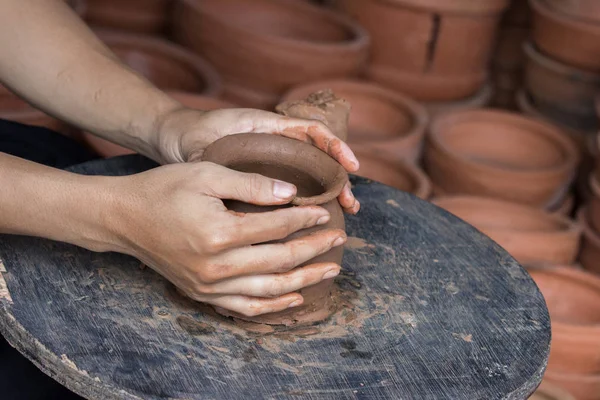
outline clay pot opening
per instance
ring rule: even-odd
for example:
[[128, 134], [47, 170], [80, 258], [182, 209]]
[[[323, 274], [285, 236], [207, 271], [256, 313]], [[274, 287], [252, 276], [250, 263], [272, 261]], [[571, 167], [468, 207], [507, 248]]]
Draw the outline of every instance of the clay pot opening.
[[[298, 189], [297, 196], [292, 200], [291, 205], [317, 205], [326, 203], [336, 198], [341, 192], [348, 180], [348, 174], [339, 163], [321, 150], [309, 144], [281, 136], [261, 133], [243, 133], [224, 137], [212, 143], [206, 150], [203, 156], [203, 160], [217, 163], [232, 169], [252, 173], [256, 173], [295, 184]], [[296, 167], [299, 163], [302, 167], [302, 171]]]

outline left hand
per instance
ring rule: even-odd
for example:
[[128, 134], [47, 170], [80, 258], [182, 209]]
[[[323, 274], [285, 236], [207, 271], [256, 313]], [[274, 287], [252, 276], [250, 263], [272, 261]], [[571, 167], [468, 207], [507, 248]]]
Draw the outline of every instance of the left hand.
[[[162, 163], [168, 163], [200, 161], [206, 147], [216, 140], [227, 135], [252, 132], [257, 133], [276, 134], [310, 143], [316, 146], [338, 161], [348, 172], [356, 172], [359, 167], [358, 161], [347, 144], [338, 138], [322, 123], [314, 120], [294, 119], [270, 112], [252, 109], [223, 109], [205, 112], [185, 108], [181, 108], [170, 112], [158, 121], [156, 144]], [[338, 198], [339, 202], [345, 212], [355, 214], [360, 210], [360, 204], [355, 198], [348, 183]]]

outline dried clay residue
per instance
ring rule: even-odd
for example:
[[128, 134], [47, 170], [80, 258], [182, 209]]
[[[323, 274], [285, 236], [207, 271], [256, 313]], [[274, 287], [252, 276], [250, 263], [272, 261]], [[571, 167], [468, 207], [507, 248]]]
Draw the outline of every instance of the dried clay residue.
[[349, 236], [345, 245], [345, 247], [349, 248], [350, 249], [360, 249], [368, 247], [372, 246], [371, 245], [361, 238], [350, 236]]

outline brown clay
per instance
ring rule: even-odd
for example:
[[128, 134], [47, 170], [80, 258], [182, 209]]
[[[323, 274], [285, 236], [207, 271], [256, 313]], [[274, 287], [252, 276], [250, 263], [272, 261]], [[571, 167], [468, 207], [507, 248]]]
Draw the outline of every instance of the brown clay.
[[552, 116], [553, 120], [560, 121], [564, 125], [583, 131], [597, 130], [600, 125], [595, 106], [596, 95], [600, 89], [600, 73], [593, 73], [574, 68], [551, 59], [543, 55], [530, 43], [525, 43], [524, 48], [527, 58], [525, 74], [525, 87], [534, 105], [541, 113]]
[[302, 99], [288, 101], [281, 103], [276, 106], [276, 111], [280, 114], [294, 118], [302, 118], [320, 121], [330, 128], [333, 134], [342, 140], [347, 142], [348, 130], [348, 123], [351, 107], [347, 100], [338, 97], [329, 89], [317, 91], [309, 94]]
[[530, 206], [489, 198], [470, 196], [446, 196], [432, 199], [433, 203], [457, 216], [486, 234], [504, 248], [518, 261], [523, 264], [544, 262], [549, 263], [562, 263], [569, 264], [575, 261], [579, 247], [581, 228], [572, 221], [565, 217], [549, 213]]
[[551, 384], [546, 381], [542, 381], [542, 382], [538, 388], [534, 393], [528, 400], [577, 400], [570, 393], [563, 389], [557, 386]]
[[486, 81], [488, 66], [500, 17], [508, 2], [503, 0], [485, 1], [447, 1], [431, 0], [427, 1], [407, 0], [335, 0], [336, 7], [354, 18], [367, 29], [372, 39], [372, 58], [366, 74], [369, 79], [422, 101], [443, 101], [461, 99], [475, 94]]
[[345, 80], [335, 80], [317, 82], [294, 88], [282, 98], [286, 101], [301, 99], [313, 92], [324, 89], [330, 89], [338, 96], [348, 101], [352, 110], [350, 114], [348, 142], [358, 148], [373, 148], [392, 153], [399, 159], [416, 162], [420, 157], [425, 130], [428, 122], [427, 113], [423, 106], [406, 96], [370, 83]]
[[167, 27], [171, 7], [175, 1], [169, 0], [85, 0], [82, 13], [84, 20], [93, 26], [134, 32], [155, 34], [164, 33]]
[[[282, 241], [306, 235], [319, 230], [335, 228], [344, 229], [344, 217], [337, 198], [348, 179], [347, 173], [340, 164], [313, 145], [281, 136], [257, 133], [245, 133], [223, 137], [211, 144], [204, 153], [203, 160], [213, 162], [239, 171], [257, 173], [296, 184], [299, 195], [292, 201], [292, 205], [319, 205], [329, 211], [331, 218], [326, 225], [305, 229], [289, 236]], [[253, 322], [274, 325], [293, 325], [318, 322], [326, 318], [336, 309], [330, 294], [334, 279], [329, 279], [299, 291], [304, 298], [304, 303], [300, 307], [254, 317], [247, 317], [225, 310], [218, 310], [226, 315]], [[341, 263], [344, 248], [338, 247], [303, 264], [304, 265], [326, 262]], [[283, 207], [266, 207], [230, 201], [225, 204], [231, 210], [239, 212], [264, 212]]]
[[583, 236], [579, 258], [580, 264], [587, 270], [595, 273], [600, 274], [600, 234], [594, 231], [590, 226], [588, 221], [589, 215], [589, 211], [587, 208], [583, 208], [578, 211], [577, 220], [583, 229]]
[[[234, 105], [223, 100], [187, 92], [169, 91], [168, 94], [183, 105], [192, 109], [205, 110], [212, 110], [224, 108], [234, 108]], [[103, 139], [87, 132], [82, 132], [82, 139], [86, 144], [98, 154], [104, 157], [112, 157], [135, 153], [131, 150]]]
[[551, 317], [552, 339], [548, 370], [555, 372], [583, 374], [600, 374], [600, 278], [591, 273], [569, 267], [557, 266], [553, 268], [530, 269], [529, 273], [536, 283], [544, 297]]
[[435, 119], [430, 128], [426, 141], [424, 163], [425, 169], [433, 183], [447, 194], [468, 194], [509, 200], [542, 208], [558, 204], [563, 200], [573, 179], [578, 161], [578, 153], [574, 144], [559, 130], [553, 126], [534, 119], [508, 112], [487, 110], [476, 110], [448, 113]]
[[548, 0], [528, 0], [533, 10], [533, 29], [532, 33], [533, 41], [539, 49], [550, 57], [565, 64], [594, 72], [600, 72], [600, 25], [559, 12], [549, 7]]
[[596, 0], [545, 0], [552, 9], [558, 12], [569, 15], [578, 19], [588, 20], [593, 23], [597, 23], [600, 22], [600, 3]]
[[390, 153], [370, 148], [363, 148], [351, 145], [351, 148], [359, 161], [361, 167], [355, 174], [413, 194], [422, 199], [428, 199], [431, 195], [432, 190], [430, 181], [424, 172], [417, 166], [399, 159]]
[[162, 39], [147, 36], [104, 30], [96, 30], [98, 35], [124, 63], [144, 76], [151, 82], [158, 87], [165, 90], [186, 91], [216, 97], [222, 92], [221, 79], [213, 67], [201, 57], [179, 46]]
[[184, 0], [177, 3], [175, 15], [174, 34], [178, 41], [208, 59], [223, 76], [226, 83], [225, 97], [232, 98], [242, 106], [266, 108], [275, 106], [279, 96], [292, 86], [321, 79], [355, 77], [364, 70], [368, 56], [369, 38], [364, 29], [347, 18], [318, 6], [295, 0], [269, 1], [265, 0]]
[[495, 91], [493, 85], [490, 83], [486, 83], [476, 94], [470, 97], [462, 99], [450, 101], [441, 101], [427, 102], [423, 103], [431, 119], [448, 112], [457, 111], [469, 110], [487, 107], [491, 102]]
[[566, 390], [574, 396], [578, 400], [600, 400], [600, 375], [594, 375], [576, 374], [546, 371], [544, 378], [547, 381]]

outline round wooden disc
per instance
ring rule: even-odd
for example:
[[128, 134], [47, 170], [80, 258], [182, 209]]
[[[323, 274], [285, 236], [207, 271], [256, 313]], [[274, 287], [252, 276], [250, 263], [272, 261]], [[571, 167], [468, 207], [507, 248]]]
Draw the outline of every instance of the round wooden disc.
[[[340, 310], [329, 320], [314, 327], [257, 333], [245, 330], [231, 320], [213, 314], [210, 308], [180, 297], [169, 282], [131, 257], [113, 253], [94, 253], [69, 245], [40, 239], [11, 236], [0, 236], [0, 329], [8, 341], [46, 373], [75, 392], [92, 399], [182, 399], [314, 398], [325, 399], [355, 398], [468, 399], [524, 399], [533, 392], [541, 380], [549, 353], [550, 321], [543, 297], [528, 274], [501, 248], [473, 228], [448, 213], [413, 196], [372, 181], [353, 177], [354, 192], [363, 205], [358, 216], [347, 216], [348, 243], [338, 284]], [[140, 156], [126, 156], [79, 165], [73, 171], [88, 174], [120, 175], [138, 172], [156, 166]]]

